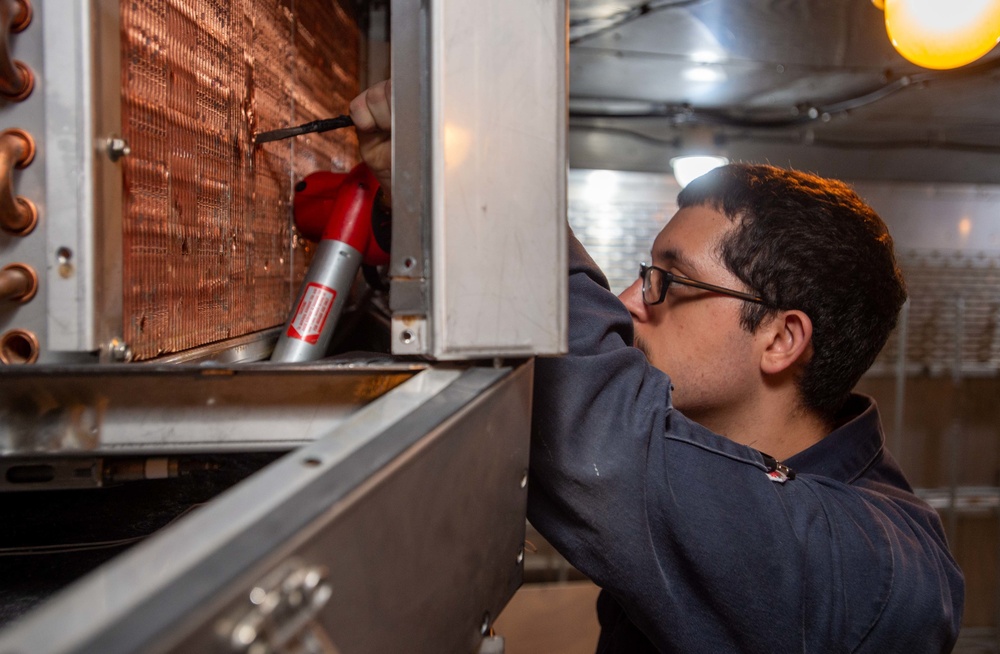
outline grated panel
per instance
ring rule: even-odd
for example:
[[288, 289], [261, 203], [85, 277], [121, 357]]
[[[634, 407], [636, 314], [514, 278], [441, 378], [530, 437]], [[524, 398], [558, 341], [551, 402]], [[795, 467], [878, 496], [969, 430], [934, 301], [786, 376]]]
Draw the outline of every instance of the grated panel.
[[[908, 367], [924, 372], [938, 373], [957, 370], [961, 372], [987, 373], [1000, 370], [1000, 254], [991, 252], [907, 250], [897, 253], [897, 259], [907, 281], [910, 301], [907, 319], [906, 360]], [[893, 366], [899, 357], [899, 328], [896, 329], [880, 355], [876, 365]]]
[[294, 292], [306, 269], [307, 247], [293, 235], [290, 206], [293, 180], [318, 169], [345, 170], [356, 162], [356, 141], [352, 130], [252, 146], [254, 133], [341, 114], [358, 91], [359, 34], [355, 20], [343, 5], [327, 0], [167, 0], [163, 2], [123, 0], [121, 7], [123, 98], [123, 131], [132, 151], [124, 162], [125, 204], [123, 226], [124, 336], [138, 359], [147, 359], [254, 332], [284, 323]]
[[631, 285], [637, 278], [640, 262], [650, 263], [650, 249], [656, 237], [677, 210], [676, 202], [617, 202], [613, 204], [592, 204], [571, 201], [568, 205], [568, 218], [574, 233], [607, 277], [611, 290], [618, 295]]

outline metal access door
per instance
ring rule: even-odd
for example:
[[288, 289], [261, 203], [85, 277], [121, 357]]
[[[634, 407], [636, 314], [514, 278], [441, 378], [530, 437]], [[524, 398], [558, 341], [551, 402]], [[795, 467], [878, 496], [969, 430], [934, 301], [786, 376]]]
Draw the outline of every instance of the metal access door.
[[531, 389], [531, 364], [515, 368], [429, 369], [418, 374], [369, 405], [312, 444], [292, 452], [180, 522], [107, 564], [0, 634], [0, 650], [8, 654], [154, 652], [325, 652], [354, 653], [475, 651], [491, 623], [521, 582]]

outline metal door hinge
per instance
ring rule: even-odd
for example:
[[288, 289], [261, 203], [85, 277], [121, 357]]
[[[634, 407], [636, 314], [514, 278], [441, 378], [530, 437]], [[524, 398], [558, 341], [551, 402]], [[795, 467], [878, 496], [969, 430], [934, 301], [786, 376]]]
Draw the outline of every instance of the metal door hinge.
[[308, 564], [298, 559], [289, 559], [251, 588], [245, 600], [231, 618], [219, 621], [219, 633], [227, 640], [233, 652], [252, 654], [340, 654], [315, 618], [333, 594], [328, 578], [328, 570], [325, 566]]

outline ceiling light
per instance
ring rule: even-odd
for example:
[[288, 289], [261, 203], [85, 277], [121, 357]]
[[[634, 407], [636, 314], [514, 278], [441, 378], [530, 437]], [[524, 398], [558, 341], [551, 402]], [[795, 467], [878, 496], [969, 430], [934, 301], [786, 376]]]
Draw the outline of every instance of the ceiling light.
[[686, 187], [690, 182], [713, 169], [729, 163], [727, 157], [717, 156], [681, 156], [670, 159], [670, 164], [672, 168], [674, 176], [681, 187]]
[[724, 81], [726, 76], [721, 70], [708, 66], [700, 65], [686, 68], [682, 74], [686, 80], [694, 82], [717, 82]]
[[894, 47], [906, 59], [920, 66], [933, 69], [951, 69], [968, 64], [987, 54], [1000, 40], [1000, 0], [963, 0], [959, 2], [944, 2], [940, 0], [871, 0], [875, 6], [884, 9], [887, 33]]
[[695, 62], [701, 64], [710, 64], [722, 62], [725, 58], [724, 52], [705, 49], [692, 52], [690, 55], [690, 59]]

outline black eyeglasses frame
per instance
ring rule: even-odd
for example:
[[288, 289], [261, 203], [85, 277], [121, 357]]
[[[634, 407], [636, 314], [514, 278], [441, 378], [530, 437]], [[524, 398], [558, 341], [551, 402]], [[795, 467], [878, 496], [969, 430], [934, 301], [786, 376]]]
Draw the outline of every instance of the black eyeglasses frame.
[[[639, 276], [642, 281], [642, 298], [645, 305], [651, 306], [662, 303], [671, 283], [675, 283], [712, 292], [763, 305], [770, 306], [768, 302], [758, 296], [751, 294], [680, 276], [658, 267], [640, 263]], [[655, 270], [664, 277], [664, 282], [661, 286], [659, 296], [655, 301], [649, 301], [647, 294], [651, 288], [651, 277]]]

